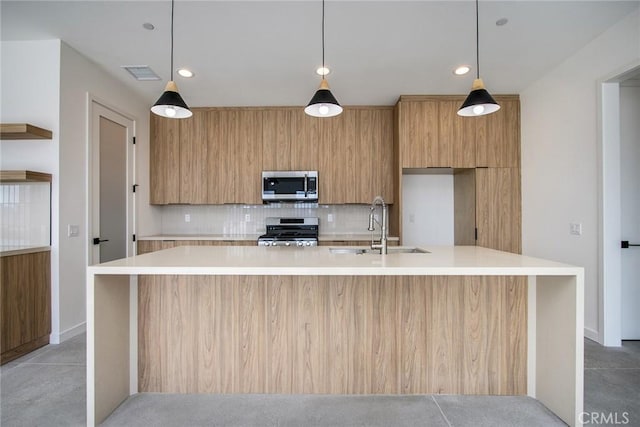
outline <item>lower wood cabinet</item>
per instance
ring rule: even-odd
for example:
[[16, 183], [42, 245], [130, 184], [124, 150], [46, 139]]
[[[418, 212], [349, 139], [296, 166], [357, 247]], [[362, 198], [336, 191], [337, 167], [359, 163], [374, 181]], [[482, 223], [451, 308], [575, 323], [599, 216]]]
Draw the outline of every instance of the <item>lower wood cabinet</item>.
[[257, 245], [256, 240], [139, 240], [137, 243], [137, 255], [180, 246], [253, 246]]
[[[325, 240], [321, 240], [318, 242], [319, 246], [368, 246], [371, 244], [371, 240], [333, 240], [329, 241]], [[388, 246], [398, 246], [399, 241], [395, 240], [390, 240], [392, 241], [388, 241]], [[376, 239], [380, 239], [377, 236]]]
[[51, 331], [51, 294], [50, 255], [49, 251], [0, 257], [0, 308], [1, 312], [0, 361], [3, 364], [30, 352], [49, 343], [49, 335]]

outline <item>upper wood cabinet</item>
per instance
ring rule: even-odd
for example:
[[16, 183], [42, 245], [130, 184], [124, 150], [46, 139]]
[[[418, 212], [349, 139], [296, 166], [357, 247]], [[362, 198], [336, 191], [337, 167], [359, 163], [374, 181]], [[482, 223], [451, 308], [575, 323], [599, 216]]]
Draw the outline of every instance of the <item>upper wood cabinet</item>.
[[376, 195], [382, 195], [388, 203], [393, 203], [393, 107], [348, 107], [337, 117], [320, 119], [306, 115], [301, 107], [265, 108], [193, 108], [194, 115], [190, 119], [174, 120], [151, 115], [151, 155], [150, 176], [152, 204], [219, 204], [230, 203], [261, 204], [261, 170], [317, 170], [319, 175], [319, 202], [323, 204], [370, 203]]
[[180, 120], [169, 119], [158, 116], [150, 112], [150, 136], [151, 140], [150, 147], [150, 204], [159, 204], [180, 203], [180, 153], [179, 149], [180, 127]]
[[500, 104], [501, 109], [494, 113], [473, 119], [476, 123], [476, 167], [520, 167], [520, 104], [517, 96], [495, 96], [496, 101]]
[[402, 168], [446, 167], [455, 168], [490, 167], [520, 167], [520, 127], [519, 100], [517, 96], [504, 95], [495, 97], [502, 107], [498, 112], [485, 116], [475, 118], [457, 116], [457, 109], [464, 100], [464, 96], [448, 96], [402, 96], [397, 104], [397, 127], [400, 162]]

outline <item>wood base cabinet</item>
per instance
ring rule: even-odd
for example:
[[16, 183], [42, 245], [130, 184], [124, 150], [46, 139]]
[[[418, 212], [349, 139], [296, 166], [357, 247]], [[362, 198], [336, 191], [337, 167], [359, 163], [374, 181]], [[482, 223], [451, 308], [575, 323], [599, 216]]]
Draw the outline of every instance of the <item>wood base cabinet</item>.
[[139, 240], [137, 243], [137, 254], [140, 255], [147, 253], [180, 246], [256, 246], [257, 244], [256, 240]]
[[0, 257], [0, 276], [1, 280], [0, 301], [1, 316], [0, 363], [3, 364], [17, 358], [49, 343], [49, 335], [51, 331], [51, 300], [50, 251]]

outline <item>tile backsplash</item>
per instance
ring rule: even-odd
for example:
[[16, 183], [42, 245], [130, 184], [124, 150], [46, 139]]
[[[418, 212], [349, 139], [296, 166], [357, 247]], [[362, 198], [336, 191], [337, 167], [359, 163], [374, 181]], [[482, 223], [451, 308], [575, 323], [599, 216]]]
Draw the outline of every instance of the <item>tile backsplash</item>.
[[162, 207], [162, 234], [168, 235], [177, 234], [219, 234], [232, 237], [237, 236], [263, 234], [265, 230], [265, 218], [270, 217], [319, 217], [319, 229], [321, 234], [348, 234], [367, 233], [369, 205], [328, 205], [306, 204], [271, 204], [269, 205], [210, 205], [206, 206], [192, 205], [171, 205]]
[[0, 245], [4, 247], [25, 246], [50, 246], [50, 183], [1, 183], [0, 188]]

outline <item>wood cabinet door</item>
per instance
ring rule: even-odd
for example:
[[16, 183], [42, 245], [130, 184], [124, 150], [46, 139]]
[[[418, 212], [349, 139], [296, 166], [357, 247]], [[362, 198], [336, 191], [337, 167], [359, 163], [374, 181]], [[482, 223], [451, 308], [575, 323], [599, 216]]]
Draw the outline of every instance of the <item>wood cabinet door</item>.
[[208, 141], [207, 110], [192, 109], [193, 116], [187, 119], [178, 120], [180, 127], [179, 147], [180, 161], [179, 175], [180, 179], [179, 196], [179, 203], [192, 204], [205, 204], [207, 201], [207, 158]]
[[164, 118], [150, 112], [150, 204], [158, 204], [179, 203], [180, 197], [180, 167], [179, 134], [180, 127], [179, 120]]
[[520, 105], [518, 97], [496, 97], [497, 102], [502, 106], [497, 112], [481, 117], [475, 118], [477, 124], [476, 133], [476, 166], [481, 167], [520, 167]]
[[476, 209], [477, 245], [489, 248], [516, 253], [521, 253], [521, 199], [520, 168], [477, 168], [476, 173]]
[[464, 98], [460, 98], [460, 100], [444, 100], [439, 102], [439, 145], [451, 151], [451, 161], [448, 166], [454, 168], [474, 168], [476, 165], [476, 125], [477, 119], [472, 117], [471, 118], [458, 116], [457, 112]]
[[295, 110], [290, 108], [283, 108], [281, 109], [268, 109], [263, 112], [262, 118], [263, 122], [262, 145], [262, 169], [268, 171], [289, 170], [293, 170], [292, 163], [292, 140], [294, 139], [295, 119], [294, 120]]
[[[294, 108], [291, 114], [291, 170], [319, 170], [319, 148], [321, 136], [320, 125], [324, 119], [310, 116], [304, 113], [304, 108]], [[322, 181], [323, 178], [321, 174], [318, 178]]]
[[442, 143], [439, 138], [439, 100], [425, 100], [423, 101], [400, 101], [399, 106], [399, 135], [401, 168], [449, 167], [451, 163], [451, 147]]
[[356, 186], [355, 191], [355, 196], [351, 203], [370, 203], [377, 195], [381, 195], [387, 203], [393, 203], [393, 109], [370, 108], [372, 109], [356, 109], [356, 136], [355, 159], [356, 172], [355, 177]]
[[349, 203], [355, 200], [356, 193], [355, 189], [356, 177], [356, 152], [357, 148], [356, 135], [357, 110], [345, 108], [341, 115], [334, 117], [320, 119], [321, 137], [319, 147], [319, 204], [338, 204]]
[[221, 109], [208, 111], [207, 180], [207, 203], [212, 204], [238, 203], [255, 204], [261, 203], [261, 190], [260, 185], [261, 181], [263, 142], [262, 111], [254, 109]]
[[229, 156], [227, 173], [235, 173], [233, 197], [225, 203], [262, 204], [261, 181], [261, 173], [263, 168], [262, 149], [263, 140], [262, 111], [249, 109], [238, 110], [235, 122], [234, 133], [230, 139], [234, 143], [227, 147]]

